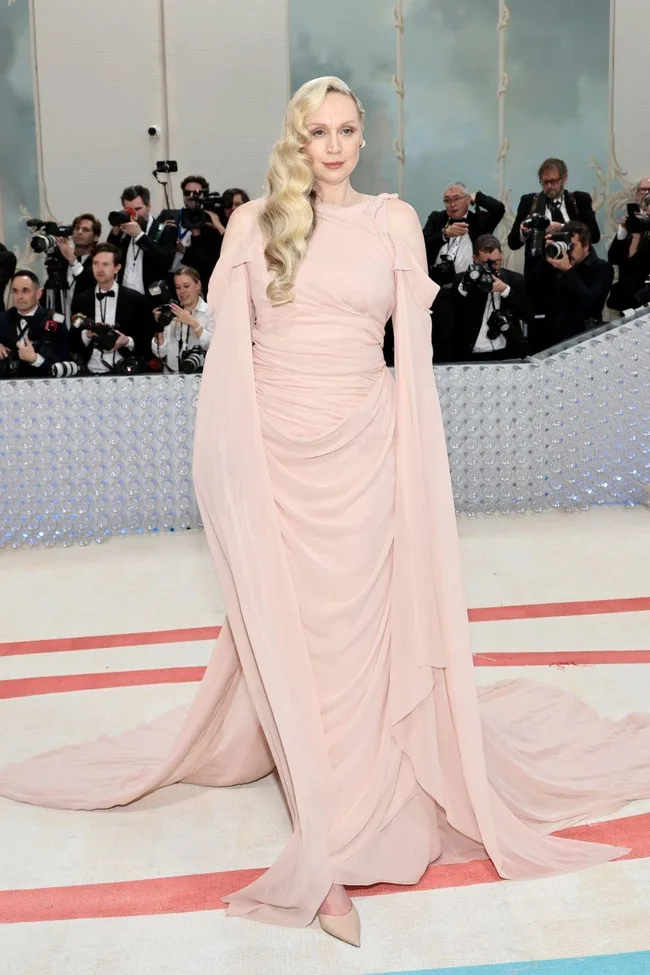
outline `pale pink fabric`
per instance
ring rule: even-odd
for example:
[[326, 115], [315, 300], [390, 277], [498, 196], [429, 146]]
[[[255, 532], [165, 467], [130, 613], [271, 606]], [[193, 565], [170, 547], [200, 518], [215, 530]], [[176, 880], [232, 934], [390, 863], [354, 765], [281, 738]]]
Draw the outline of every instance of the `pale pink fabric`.
[[[194, 703], [127, 734], [37, 757], [0, 773], [0, 794], [27, 802], [82, 810], [126, 804], [163, 785], [183, 781], [212, 785], [241, 784], [277, 769], [292, 818], [293, 836], [279, 859], [260, 879], [230, 897], [229, 913], [287, 925], [308, 925], [331, 884], [416, 883], [431, 861], [448, 862], [489, 856], [503, 878], [539, 877], [606, 861], [627, 851], [548, 836], [558, 827], [615, 810], [628, 800], [650, 795], [650, 716], [634, 714], [618, 722], [604, 720], [571, 695], [520, 680], [476, 693], [444, 434], [432, 375], [429, 307], [436, 289], [403, 243], [388, 236], [385, 195], [347, 208], [322, 205], [291, 305], [271, 308], [265, 293], [268, 280], [254, 202], [241, 214], [244, 230], [226, 244], [208, 295], [217, 322], [202, 383], [196, 431], [195, 478], [197, 493], [228, 616]], [[396, 382], [386, 368], [381, 354], [384, 323], [392, 313], [396, 333]]]

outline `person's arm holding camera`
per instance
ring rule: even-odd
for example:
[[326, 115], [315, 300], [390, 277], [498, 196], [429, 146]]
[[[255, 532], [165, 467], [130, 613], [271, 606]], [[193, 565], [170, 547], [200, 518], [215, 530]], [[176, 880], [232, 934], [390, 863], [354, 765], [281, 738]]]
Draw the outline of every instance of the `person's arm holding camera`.
[[530, 216], [530, 212], [532, 200], [530, 195], [523, 195], [520, 201], [515, 221], [512, 228], [509, 233], [507, 240], [509, 248], [514, 251], [520, 249], [525, 243], [530, 233], [530, 229], [522, 225], [526, 219]]
[[561, 273], [560, 288], [567, 296], [575, 300], [581, 311], [585, 320], [592, 318], [601, 318], [603, 307], [613, 284], [614, 274], [613, 267], [603, 261], [601, 271], [588, 277], [582, 277], [578, 270], [579, 265], [573, 264], [567, 252], [559, 258], [546, 257], [547, 263]]
[[142, 250], [149, 255], [150, 259], [155, 266], [156, 273], [163, 277], [169, 272], [176, 252], [177, 234], [175, 226], [169, 226], [165, 223], [159, 226], [157, 232], [159, 239], [144, 232], [138, 221], [131, 221], [121, 226], [122, 232], [133, 238], [136, 245]]

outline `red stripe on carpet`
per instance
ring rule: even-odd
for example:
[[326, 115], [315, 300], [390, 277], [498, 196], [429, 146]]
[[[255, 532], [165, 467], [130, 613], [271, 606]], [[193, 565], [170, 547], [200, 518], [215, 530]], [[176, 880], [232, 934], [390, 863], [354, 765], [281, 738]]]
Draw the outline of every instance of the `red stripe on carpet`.
[[[200, 681], [204, 675], [205, 666], [171, 667], [166, 668], [21, 678], [0, 680], [0, 700], [76, 691], [160, 684], [171, 684]], [[524, 653], [476, 654], [473, 661], [477, 667], [582, 666], [601, 665], [644, 664], [650, 663], [650, 651], [619, 650], [613, 651], [537, 652]]]
[[650, 663], [650, 650], [599, 650], [597, 651], [560, 651], [508, 652], [489, 654], [474, 654], [474, 663], [475, 667], [501, 667], [556, 666], [560, 667], [575, 666], [640, 664]]
[[[10, 923], [115, 917], [144, 916], [224, 909], [223, 898], [251, 882], [263, 873], [262, 869], [244, 870], [99, 884], [0, 891], [0, 923]], [[407, 887], [386, 884], [350, 889], [351, 896], [379, 896], [388, 894], [458, 887], [498, 882], [500, 878], [490, 861], [475, 861], [470, 863], [430, 867], [417, 885]], [[620, 859], [637, 859], [650, 857], [650, 813], [589, 826], [576, 827], [562, 831], [556, 835], [630, 848], [632, 852]]]
[[159, 684], [172, 684], [188, 682], [199, 682], [204, 675], [205, 667], [198, 666], [113, 672], [22, 678], [0, 681], [0, 700], [6, 699], [93, 689], [114, 688]]
[[470, 622], [483, 622], [508, 620], [607, 614], [650, 611], [650, 596], [618, 599], [571, 602], [564, 602], [477, 608], [468, 610]]
[[[105, 649], [128, 646], [139, 646], [177, 642], [192, 642], [217, 638], [221, 626], [200, 627], [117, 634], [24, 641], [0, 642], [0, 656], [97, 649]], [[492, 621], [622, 613], [650, 611], [650, 596], [622, 599], [475, 608], [467, 610], [470, 622], [487, 622]]]
[[26, 641], [0, 642], [0, 656], [7, 656], [42, 653], [118, 648], [128, 646], [141, 646], [177, 642], [194, 642], [212, 639], [216, 639], [222, 626], [201, 627], [128, 633], [63, 638]]

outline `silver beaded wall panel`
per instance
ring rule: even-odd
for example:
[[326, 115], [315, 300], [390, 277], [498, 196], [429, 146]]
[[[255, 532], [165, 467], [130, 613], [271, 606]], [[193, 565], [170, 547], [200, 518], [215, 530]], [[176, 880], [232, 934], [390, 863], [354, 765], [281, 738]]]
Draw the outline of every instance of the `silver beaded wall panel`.
[[[595, 504], [634, 505], [647, 502], [650, 482], [650, 315], [646, 311], [577, 344], [539, 360], [521, 363], [437, 367], [436, 375], [448, 440], [456, 509], [467, 514], [586, 507]], [[0, 547], [85, 544], [119, 534], [174, 531], [201, 527], [191, 481], [193, 423], [201, 378], [183, 375], [0, 382]]]

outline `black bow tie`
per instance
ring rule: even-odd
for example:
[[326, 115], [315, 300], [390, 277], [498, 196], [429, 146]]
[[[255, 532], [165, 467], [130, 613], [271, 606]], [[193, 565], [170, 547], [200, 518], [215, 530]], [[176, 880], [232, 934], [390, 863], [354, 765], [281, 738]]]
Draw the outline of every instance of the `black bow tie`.
[[96, 293], [97, 300], [101, 301], [107, 298], [114, 298], [116, 293], [112, 290], [110, 290], [106, 292], [100, 292]]

